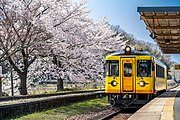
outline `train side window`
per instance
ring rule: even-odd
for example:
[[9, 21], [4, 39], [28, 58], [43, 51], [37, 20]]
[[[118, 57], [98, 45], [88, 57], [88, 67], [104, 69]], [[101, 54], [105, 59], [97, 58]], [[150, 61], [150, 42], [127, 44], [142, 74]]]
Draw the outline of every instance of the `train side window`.
[[132, 75], [132, 64], [130, 63], [124, 63], [124, 77], [131, 77]]
[[165, 76], [164, 68], [156, 64], [156, 77], [162, 78], [166, 77]]
[[137, 66], [138, 64], [137, 71], [137, 76], [140, 77], [151, 77], [151, 71], [152, 67], [151, 62], [152, 64], [151, 60], [137, 60]]
[[109, 64], [110, 63], [106, 62], [105, 69], [106, 76], [109, 76]]
[[107, 60], [106, 63], [106, 76], [119, 76], [119, 61], [117, 60]]

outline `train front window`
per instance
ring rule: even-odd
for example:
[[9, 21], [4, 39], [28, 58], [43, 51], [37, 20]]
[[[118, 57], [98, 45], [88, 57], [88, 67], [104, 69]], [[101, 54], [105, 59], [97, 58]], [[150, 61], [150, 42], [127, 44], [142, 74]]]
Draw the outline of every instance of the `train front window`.
[[130, 63], [124, 63], [124, 77], [131, 77], [132, 75], [132, 64]]
[[119, 61], [117, 60], [107, 60], [106, 63], [106, 76], [119, 76]]
[[138, 60], [137, 63], [138, 67], [137, 68], [137, 76], [140, 77], [151, 77], [151, 60]]

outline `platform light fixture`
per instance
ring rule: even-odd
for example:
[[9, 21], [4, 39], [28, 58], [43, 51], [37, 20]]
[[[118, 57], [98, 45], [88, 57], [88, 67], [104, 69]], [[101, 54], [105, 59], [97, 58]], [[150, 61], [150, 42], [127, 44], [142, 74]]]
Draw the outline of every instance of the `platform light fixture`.
[[170, 39], [165, 39], [165, 42], [167, 45], [170, 44]]
[[149, 35], [152, 39], [156, 39], [157, 38], [157, 34], [154, 32], [153, 32]]

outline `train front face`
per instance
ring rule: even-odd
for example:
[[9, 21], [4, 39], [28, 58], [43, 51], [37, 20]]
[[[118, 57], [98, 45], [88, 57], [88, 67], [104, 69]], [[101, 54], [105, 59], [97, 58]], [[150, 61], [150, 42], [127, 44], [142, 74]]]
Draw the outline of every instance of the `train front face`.
[[124, 54], [113, 54], [106, 57], [106, 92], [108, 95], [108, 100], [110, 104], [120, 106], [118, 107], [125, 108], [136, 108], [143, 105], [148, 102], [151, 98], [154, 92], [154, 79], [153, 57], [143, 52], [134, 53], [134, 54], [129, 53], [129, 55], [126, 51]]

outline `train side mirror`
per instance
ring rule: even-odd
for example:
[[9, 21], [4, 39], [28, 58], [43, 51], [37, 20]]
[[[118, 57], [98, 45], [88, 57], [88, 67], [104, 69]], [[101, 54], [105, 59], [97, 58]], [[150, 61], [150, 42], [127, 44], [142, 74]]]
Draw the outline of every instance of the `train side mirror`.
[[152, 71], [155, 71], [155, 66], [153, 62], [152, 61], [151, 67], [152, 65]]

